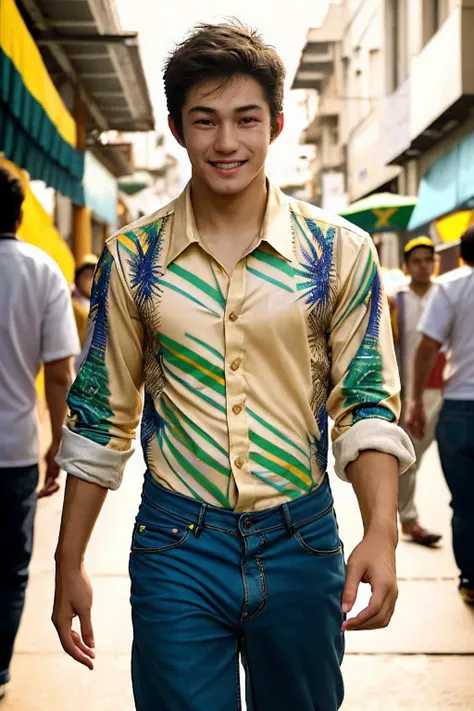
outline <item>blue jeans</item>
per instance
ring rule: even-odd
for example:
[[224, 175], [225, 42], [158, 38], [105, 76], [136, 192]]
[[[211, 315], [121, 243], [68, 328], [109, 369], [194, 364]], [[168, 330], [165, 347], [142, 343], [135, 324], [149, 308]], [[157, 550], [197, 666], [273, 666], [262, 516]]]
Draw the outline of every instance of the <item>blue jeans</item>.
[[441, 462], [445, 478], [451, 494], [453, 546], [456, 562], [461, 574], [461, 578], [468, 579], [474, 586], [474, 401], [464, 401], [444, 400], [437, 428], [437, 437]]
[[341, 596], [345, 579], [345, 566], [328, 481], [316, 491], [293, 502], [261, 512], [241, 513], [220, 509], [162, 488], [147, 474], [133, 535], [130, 562], [133, 631], [132, 676], [137, 711], [236, 711], [240, 709], [239, 658], [241, 654], [246, 672], [246, 694], [248, 711], [337, 711], [343, 700], [343, 685], [340, 667], [343, 655]]
[[14, 643], [23, 610], [28, 576], [28, 569], [32, 551], [34, 520], [37, 500], [36, 491], [38, 480], [38, 465], [23, 467], [0, 468], [0, 686], [10, 681], [9, 668], [13, 652]]

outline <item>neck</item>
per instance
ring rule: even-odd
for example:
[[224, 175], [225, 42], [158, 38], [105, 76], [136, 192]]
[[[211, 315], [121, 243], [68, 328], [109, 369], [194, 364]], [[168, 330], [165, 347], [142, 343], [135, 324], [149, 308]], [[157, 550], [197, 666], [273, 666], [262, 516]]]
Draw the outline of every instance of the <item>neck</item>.
[[200, 233], [214, 234], [224, 238], [228, 235], [235, 240], [235, 235], [239, 234], [245, 240], [249, 232], [258, 232], [262, 224], [266, 207], [267, 195], [266, 179], [263, 170], [242, 192], [230, 195], [221, 195], [214, 192], [194, 174], [191, 181], [191, 192], [193, 209], [197, 227]]
[[425, 283], [427, 282], [415, 282], [412, 280], [410, 284], [410, 288], [413, 292], [419, 296], [424, 296], [431, 287], [431, 282]]

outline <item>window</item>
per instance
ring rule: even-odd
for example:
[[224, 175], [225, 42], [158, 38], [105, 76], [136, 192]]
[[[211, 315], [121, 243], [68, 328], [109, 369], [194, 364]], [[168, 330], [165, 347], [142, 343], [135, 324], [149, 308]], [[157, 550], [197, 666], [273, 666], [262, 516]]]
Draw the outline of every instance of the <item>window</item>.
[[423, 47], [442, 26], [449, 15], [449, 0], [423, 0]]
[[387, 0], [386, 8], [387, 24], [387, 36], [388, 86], [392, 92], [398, 88], [408, 76], [408, 26], [407, 3], [411, 0]]

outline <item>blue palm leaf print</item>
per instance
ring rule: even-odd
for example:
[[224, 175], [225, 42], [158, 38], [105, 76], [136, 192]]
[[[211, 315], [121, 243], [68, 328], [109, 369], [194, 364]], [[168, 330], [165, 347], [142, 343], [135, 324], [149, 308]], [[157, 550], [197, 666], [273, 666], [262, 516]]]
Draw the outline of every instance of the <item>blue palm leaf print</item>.
[[328, 418], [326, 408], [326, 404], [322, 403], [316, 416], [316, 419], [319, 431], [319, 439], [314, 438], [313, 445], [315, 453], [316, 462], [321, 473], [325, 472], [327, 468], [328, 454]]
[[106, 356], [108, 325], [108, 296], [113, 258], [106, 246], [99, 260], [94, 277], [94, 282], [91, 299], [90, 317], [92, 332], [90, 347], [77, 376], [69, 392], [67, 401], [72, 415], [75, 420], [75, 431], [105, 446], [111, 440], [108, 433], [113, 415], [109, 402], [110, 397], [108, 371], [106, 364]]
[[304, 299], [307, 306], [311, 308], [315, 306], [322, 307], [326, 306], [330, 295], [330, 275], [333, 257], [333, 248], [335, 233], [335, 227], [330, 227], [324, 232], [320, 225], [313, 220], [306, 218], [306, 223], [309, 228], [314, 240], [310, 240], [302, 229], [304, 240], [300, 245], [303, 261], [296, 273], [304, 280], [299, 282], [297, 287], [302, 293], [300, 297]]
[[149, 390], [145, 390], [143, 414], [142, 413], [141, 434], [141, 444], [146, 457], [147, 450], [149, 445], [155, 436], [160, 435], [166, 424], [165, 420], [162, 418], [156, 410], [154, 400]]
[[136, 304], [139, 309], [146, 305], [154, 295], [160, 291], [160, 280], [163, 275], [160, 267], [159, 260], [162, 248], [162, 230], [164, 222], [162, 218], [140, 228], [145, 235], [145, 240], [137, 239], [135, 233], [126, 234], [135, 241], [137, 253], [129, 258], [130, 274], [130, 283], [135, 296]]

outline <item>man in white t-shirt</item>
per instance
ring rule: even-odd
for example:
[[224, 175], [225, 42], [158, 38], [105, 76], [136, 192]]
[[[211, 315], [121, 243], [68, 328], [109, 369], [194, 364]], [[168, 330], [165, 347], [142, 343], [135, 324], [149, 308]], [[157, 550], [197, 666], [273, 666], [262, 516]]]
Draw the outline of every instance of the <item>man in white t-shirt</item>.
[[428, 427], [423, 397], [426, 389], [426, 375], [431, 369], [443, 344], [448, 347], [443, 403], [437, 428], [437, 438], [443, 471], [452, 497], [451, 506], [453, 510], [452, 526], [454, 555], [460, 572], [459, 592], [466, 603], [474, 604], [474, 329], [473, 325], [474, 303], [474, 225], [464, 233], [461, 239], [461, 256], [466, 265], [442, 276], [438, 283], [438, 288], [419, 325], [419, 332], [423, 334], [415, 356], [413, 391], [407, 420], [410, 430], [415, 437], [422, 437]]
[[57, 264], [43, 251], [16, 238], [24, 196], [20, 180], [0, 165], [0, 563], [0, 698], [4, 695], [5, 685], [9, 680], [9, 667], [24, 603], [32, 547], [39, 459], [37, 431], [35, 380], [42, 364], [44, 364], [46, 398], [51, 420], [52, 442], [46, 457], [46, 480], [40, 494], [46, 496], [56, 492], [59, 468], [54, 460], [60, 444], [62, 426], [66, 413], [66, 395], [72, 379], [72, 357], [79, 352], [79, 343], [73, 315], [69, 287]]
[[[417, 328], [419, 321], [436, 289], [436, 284], [433, 280], [435, 247], [431, 239], [423, 236], [415, 238], [408, 242], [404, 250], [405, 270], [410, 278], [409, 284], [400, 288], [390, 301], [391, 317], [402, 388], [402, 425], [406, 412], [406, 407], [412, 390], [414, 357], [420, 338]], [[441, 378], [432, 378], [424, 397], [424, 404], [427, 415], [427, 427], [423, 438], [413, 438], [416, 456], [416, 462], [399, 478], [399, 498], [398, 511], [403, 534], [409, 537], [413, 542], [427, 546], [432, 546], [440, 541], [442, 535], [428, 530], [420, 524], [415, 498], [417, 472], [424, 454], [435, 438], [435, 430], [441, 404]]]

